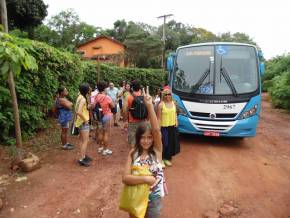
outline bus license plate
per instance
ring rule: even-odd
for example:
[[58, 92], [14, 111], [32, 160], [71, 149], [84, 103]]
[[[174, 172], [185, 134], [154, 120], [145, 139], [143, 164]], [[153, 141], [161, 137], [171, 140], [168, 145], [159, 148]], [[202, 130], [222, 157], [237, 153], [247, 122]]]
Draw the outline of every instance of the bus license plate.
[[204, 136], [208, 136], [219, 137], [220, 135], [220, 133], [218, 132], [209, 131], [205, 131], [204, 134]]

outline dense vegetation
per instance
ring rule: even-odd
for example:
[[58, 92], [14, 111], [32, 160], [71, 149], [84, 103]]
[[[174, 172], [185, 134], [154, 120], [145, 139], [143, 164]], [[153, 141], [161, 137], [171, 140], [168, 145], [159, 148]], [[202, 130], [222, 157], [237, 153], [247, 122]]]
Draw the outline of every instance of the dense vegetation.
[[279, 56], [268, 61], [266, 67], [266, 72], [264, 76], [263, 77], [263, 90], [269, 92], [272, 98], [272, 103], [273, 101], [274, 106], [290, 110], [290, 55], [288, 54], [289, 55]]
[[[159, 87], [164, 81], [166, 77], [164, 72], [160, 70], [125, 68], [120, 68], [113, 66], [102, 65], [98, 66], [95, 62], [83, 61], [78, 55], [61, 51], [44, 43], [28, 40], [19, 39], [14, 41], [19, 47], [27, 50], [35, 59], [38, 66], [38, 70], [28, 70], [22, 69], [20, 74], [15, 80], [20, 113], [21, 126], [24, 138], [32, 134], [38, 129], [46, 127], [47, 123], [47, 116], [48, 112], [52, 106], [57, 88], [62, 85], [68, 88], [71, 98], [75, 99], [78, 89], [79, 84], [84, 81], [91, 83], [94, 87], [98, 78], [119, 83], [123, 80], [129, 81], [136, 78], [141, 80], [144, 85], [150, 85], [151, 88]], [[11, 105], [11, 99], [6, 78], [2, 76], [0, 79], [0, 130], [0, 141], [7, 143], [13, 144], [14, 127], [12, 106]], [[5, 50], [4, 46], [0, 43], [0, 59], [3, 57]]]

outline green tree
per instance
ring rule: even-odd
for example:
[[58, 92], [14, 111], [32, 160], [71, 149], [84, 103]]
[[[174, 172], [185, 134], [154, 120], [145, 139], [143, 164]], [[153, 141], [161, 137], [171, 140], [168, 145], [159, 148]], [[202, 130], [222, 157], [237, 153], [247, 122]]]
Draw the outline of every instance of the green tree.
[[219, 41], [228, 42], [233, 42], [246, 43], [256, 45], [256, 44], [247, 34], [239, 32], [237, 32], [233, 34], [229, 33], [231, 32], [225, 32], [227, 33], [223, 33], [218, 37]]
[[207, 30], [203, 28], [194, 28], [193, 32], [193, 36], [192, 41], [194, 43], [213, 42], [218, 41], [218, 37], [213, 33], [212, 32]]
[[54, 16], [49, 19], [47, 27], [41, 27], [38, 29], [37, 38], [41, 41], [49, 42], [53, 45], [60, 48], [64, 48], [70, 51], [73, 51], [77, 45], [95, 37], [101, 29], [83, 22], [81, 22], [79, 17], [76, 12], [72, 9], [65, 10], [67, 11], [62, 11], [58, 14]]
[[[192, 31], [192, 27], [181, 23], [174, 20], [170, 20], [167, 24], [165, 28], [166, 30], [166, 50], [172, 51], [173, 50], [182, 45], [186, 45], [191, 43], [192, 39], [193, 32]], [[162, 35], [162, 27], [161, 25], [158, 29], [158, 33], [160, 36], [161, 39]]]
[[77, 26], [79, 25], [80, 21], [79, 17], [73, 9], [69, 9], [65, 11], [62, 11], [58, 14], [50, 18], [48, 22], [48, 26], [51, 30], [56, 32], [59, 37], [59, 41], [56, 42], [56, 46], [59, 47], [67, 48], [69, 50], [73, 50], [74, 46], [75, 35], [77, 31]]
[[85, 42], [94, 38], [98, 35], [101, 30], [101, 28], [90, 25], [84, 22], [80, 22], [79, 25], [77, 25], [76, 33], [75, 34], [74, 45], [76, 46], [80, 44]]
[[47, 8], [48, 6], [44, 4], [43, 0], [7, 0], [7, 9], [9, 25], [9, 29], [13, 30], [14, 29], [19, 28], [20, 30], [28, 32], [28, 37], [33, 39], [34, 35], [34, 28], [41, 24], [43, 20], [47, 15]]
[[112, 36], [116, 39], [122, 42], [125, 40], [128, 33], [127, 30], [127, 23], [124, 19], [122, 20], [117, 20], [114, 24], [113, 34]]
[[237, 32], [233, 34], [233, 38], [235, 42], [246, 43], [256, 45], [256, 41], [255, 43], [252, 38], [249, 38], [251, 37], [247, 35], [247, 34], [239, 32]]
[[[162, 43], [158, 34], [151, 33], [148, 31], [149, 25], [148, 26], [130, 21], [127, 25], [126, 33], [127, 33], [124, 43], [126, 46], [126, 61], [136, 67], [149, 68], [160, 68], [160, 61], [162, 49]], [[143, 28], [146, 27], [146, 30]]]
[[39, 25], [35, 30], [35, 40], [36, 40], [40, 41], [45, 42], [52, 46], [59, 47], [60, 43], [60, 36], [56, 31], [51, 29], [46, 25]]

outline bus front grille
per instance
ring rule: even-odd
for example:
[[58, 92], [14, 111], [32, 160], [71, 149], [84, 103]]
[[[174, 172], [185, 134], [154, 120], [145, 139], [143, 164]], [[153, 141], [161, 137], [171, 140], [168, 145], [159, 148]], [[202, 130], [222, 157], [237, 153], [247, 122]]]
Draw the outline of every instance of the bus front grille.
[[226, 132], [228, 131], [235, 125], [236, 121], [212, 121], [198, 120], [190, 119], [191, 123], [197, 130], [204, 131], [211, 131], [222, 132]]
[[[215, 115], [217, 120], [218, 119], [232, 119], [236, 117], [237, 115], [237, 113], [217, 113]], [[190, 112], [191, 116], [199, 118], [210, 118], [210, 113], [199, 112], [191, 111]]]

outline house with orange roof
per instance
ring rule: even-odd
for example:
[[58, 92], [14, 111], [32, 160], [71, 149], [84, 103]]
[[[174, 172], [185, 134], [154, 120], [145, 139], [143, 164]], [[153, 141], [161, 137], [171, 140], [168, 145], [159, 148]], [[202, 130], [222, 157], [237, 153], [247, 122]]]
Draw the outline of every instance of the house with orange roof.
[[113, 38], [101, 35], [78, 46], [77, 48], [77, 52], [81, 54], [83, 58], [93, 60], [104, 63], [112, 63], [118, 66], [123, 67], [124, 67], [125, 47], [125, 45], [117, 40], [113, 39]]

